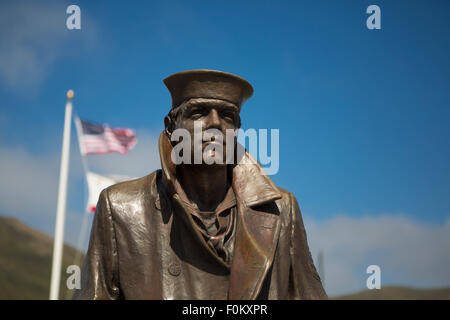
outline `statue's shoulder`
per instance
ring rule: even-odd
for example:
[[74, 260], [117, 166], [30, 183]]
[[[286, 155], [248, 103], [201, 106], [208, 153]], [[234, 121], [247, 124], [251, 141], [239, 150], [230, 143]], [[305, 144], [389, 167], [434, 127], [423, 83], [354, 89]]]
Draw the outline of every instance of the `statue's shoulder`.
[[281, 196], [281, 200], [280, 198], [279, 201], [285, 203], [289, 203], [291, 197], [294, 197], [292, 193], [289, 191], [283, 188], [277, 186], [277, 188]]
[[143, 177], [126, 181], [121, 182], [110, 186], [105, 190], [109, 199], [112, 204], [122, 203], [131, 201], [135, 202], [137, 200], [150, 197], [157, 194], [156, 187], [156, 182], [161, 170], [157, 170]]
[[288, 198], [292, 193], [289, 191], [283, 188], [277, 186], [277, 188], [280, 193], [283, 199], [284, 198]]
[[294, 205], [299, 203], [293, 193], [283, 188], [277, 186], [277, 188], [281, 196], [281, 198], [277, 200], [276, 201], [281, 213], [286, 215], [290, 215]]

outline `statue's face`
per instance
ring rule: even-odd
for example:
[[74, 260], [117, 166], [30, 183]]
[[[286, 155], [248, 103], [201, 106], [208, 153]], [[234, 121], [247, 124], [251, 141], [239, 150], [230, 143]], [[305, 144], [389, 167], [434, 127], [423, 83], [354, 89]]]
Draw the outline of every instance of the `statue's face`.
[[[239, 128], [240, 123], [239, 116], [239, 111], [237, 107], [229, 103], [216, 100], [201, 99], [203, 101], [190, 104], [179, 115], [175, 125], [175, 129], [182, 128], [188, 131], [191, 137], [192, 163], [195, 163], [193, 154], [195, 149], [194, 144], [201, 145], [202, 154], [206, 157], [214, 157], [219, 149], [219, 144], [223, 145], [222, 154], [222, 161], [224, 165], [226, 161], [227, 139], [226, 134]], [[234, 143], [230, 148], [234, 148], [237, 139], [228, 139], [228, 143]], [[201, 125], [201, 135], [195, 132]], [[220, 134], [222, 135], [222, 140], [217, 136]], [[213, 140], [212, 142], [204, 140]]]

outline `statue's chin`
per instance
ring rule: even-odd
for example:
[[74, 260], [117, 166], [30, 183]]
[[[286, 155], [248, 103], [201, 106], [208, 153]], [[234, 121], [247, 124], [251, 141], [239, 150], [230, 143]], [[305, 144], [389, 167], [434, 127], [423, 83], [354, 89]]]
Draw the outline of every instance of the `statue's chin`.
[[214, 151], [205, 151], [203, 154], [203, 163], [206, 165], [212, 165], [217, 166], [226, 165], [225, 160], [226, 162], [226, 159], [224, 155], [219, 155]]

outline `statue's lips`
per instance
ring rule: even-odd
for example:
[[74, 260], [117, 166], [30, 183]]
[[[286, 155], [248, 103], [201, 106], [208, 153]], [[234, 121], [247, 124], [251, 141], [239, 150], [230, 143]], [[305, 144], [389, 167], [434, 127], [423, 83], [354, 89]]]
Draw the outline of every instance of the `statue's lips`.
[[221, 147], [222, 145], [222, 144], [216, 141], [207, 141], [203, 143], [202, 146], [204, 148], [209, 145], [211, 145], [217, 148], [217, 147]]
[[210, 133], [206, 131], [206, 132], [203, 133], [203, 140], [202, 147], [204, 148], [209, 145], [211, 145], [217, 148], [221, 146], [223, 139], [223, 138], [212, 133]]

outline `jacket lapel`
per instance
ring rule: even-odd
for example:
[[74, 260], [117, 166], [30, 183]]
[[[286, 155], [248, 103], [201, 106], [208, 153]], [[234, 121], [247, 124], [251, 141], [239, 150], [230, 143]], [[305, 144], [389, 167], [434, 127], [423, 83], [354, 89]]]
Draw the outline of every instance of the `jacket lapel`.
[[233, 184], [238, 204], [238, 223], [235, 237], [235, 242], [228, 297], [231, 300], [243, 299], [248, 300], [257, 298], [268, 271], [272, 264], [280, 230], [280, 221], [278, 208], [273, 201], [282, 197], [271, 180], [266, 174], [263, 169], [247, 151], [246, 154], [240, 163], [233, 169]]

